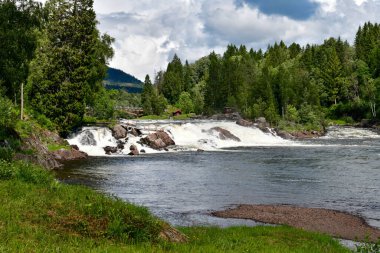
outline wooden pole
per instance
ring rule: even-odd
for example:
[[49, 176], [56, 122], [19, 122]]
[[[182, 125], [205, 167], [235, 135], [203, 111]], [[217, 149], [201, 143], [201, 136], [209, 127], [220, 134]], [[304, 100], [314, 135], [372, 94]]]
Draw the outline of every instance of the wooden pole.
[[24, 115], [24, 107], [23, 109], [24, 105], [24, 90], [23, 92], [24, 88], [24, 83], [22, 83], [21, 86], [21, 114], [20, 112], [21, 116], [21, 120], [23, 120], [24, 116], [23, 113]]

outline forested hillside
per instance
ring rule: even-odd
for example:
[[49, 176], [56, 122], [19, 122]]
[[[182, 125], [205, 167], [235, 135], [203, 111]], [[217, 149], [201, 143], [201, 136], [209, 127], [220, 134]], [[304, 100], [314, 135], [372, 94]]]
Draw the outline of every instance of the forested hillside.
[[128, 92], [129, 93], [141, 93], [142, 89], [143, 83], [135, 77], [121, 70], [113, 68], [108, 68], [107, 72], [106, 77], [104, 80], [105, 87], [110, 90], [123, 90]]
[[348, 122], [357, 121], [364, 119], [378, 119], [378, 110], [377, 105], [380, 98], [380, 28], [378, 24], [367, 23], [358, 29], [354, 46], [338, 38], [327, 38], [323, 44], [302, 46], [295, 43], [287, 45], [282, 41], [269, 46], [265, 52], [261, 50], [248, 49], [243, 45], [239, 46], [229, 45], [223, 55], [219, 55], [213, 52], [208, 56], [201, 59], [192, 64], [182, 64], [180, 59], [176, 55], [168, 66], [166, 71], [158, 73], [154, 84], [158, 91], [172, 104], [176, 104], [183, 96], [191, 98], [193, 112], [210, 114], [223, 111], [224, 106], [234, 107], [246, 117], [252, 119], [263, 116], [274, 125], [283, 124], [300, 124], [318, 127], [322, 125], [326, 117], [334, 119], [342, 119]]

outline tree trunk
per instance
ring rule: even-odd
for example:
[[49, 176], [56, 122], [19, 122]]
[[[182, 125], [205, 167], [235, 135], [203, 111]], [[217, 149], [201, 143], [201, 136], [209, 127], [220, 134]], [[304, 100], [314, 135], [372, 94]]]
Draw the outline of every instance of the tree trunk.
[[24, 117], [24, 83], [21, 83], [21, 108], [20, 117], [22, 121]]

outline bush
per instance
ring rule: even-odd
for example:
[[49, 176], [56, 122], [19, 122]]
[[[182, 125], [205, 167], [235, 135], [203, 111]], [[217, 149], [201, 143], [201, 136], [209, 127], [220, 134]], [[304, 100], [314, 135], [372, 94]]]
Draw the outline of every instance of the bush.
[[0, 160], [0, 180], [7, 180], [16, 179], [27, 183], [40, 184], [46, 185], [54, 182], [54, 178], [52, 174], [45, 170], [35, 165], [23, 162], [13, 162], [2, 160]]
[[8, 99], [0, 95], [0, 127], [3, 128], [8, 128], [13, 127], [17, 119], [18, 114], [16, 109], [13, 106], [12, 102]]
[[11, 161], [13, 158], [14, 152], [11, 148], [7, 147], [0, 147], [0, 160], [9, 161]]

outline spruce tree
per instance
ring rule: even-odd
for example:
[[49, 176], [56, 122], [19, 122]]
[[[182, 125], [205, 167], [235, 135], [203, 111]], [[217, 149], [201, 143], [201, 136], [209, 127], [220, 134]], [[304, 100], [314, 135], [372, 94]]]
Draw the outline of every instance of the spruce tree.
[[36, 57], [31, 64], [32, 72], [28, 82], [29, 100], [33, 108], [46, 116], [56, 123], [62, 135], [67, 135], [75, 127], [81, 124], [87, 104], [91, 104], [96, 93], [102, 89], [102, 81], [106, 73], [108, 59], [114, 55], [111, 46], [113, 39], [107, 35], [101, 36], [97, 28], [96, 16], [93, 7], [93, 0], [51, 0], [46, 3], [46, 11], [48, 15], [48, 19], [36, 53]]

